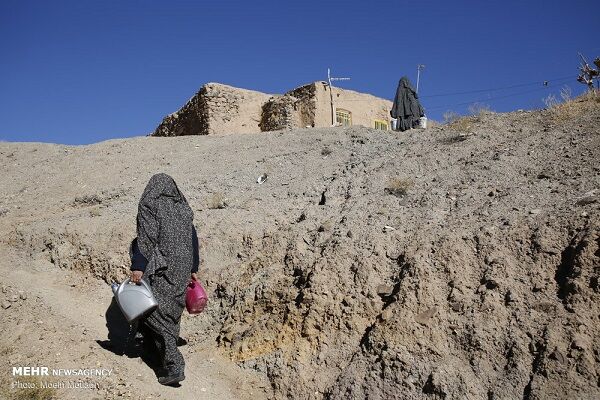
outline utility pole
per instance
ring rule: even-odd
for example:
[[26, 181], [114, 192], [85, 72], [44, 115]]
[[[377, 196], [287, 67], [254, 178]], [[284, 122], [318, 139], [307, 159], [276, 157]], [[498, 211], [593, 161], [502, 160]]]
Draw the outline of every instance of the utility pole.
[[417, 78], [416, 91], [418, 94], [419, 86], [420, 77], [420, 73], [425, 67], [425, 65], [421, 64], [418, 64], [417, 67]]
[[332, 81], [346, 81], [351, 79], [349, 78], [337, 78], [331, 77], [331, 72], [329, 67], [327, 71], [328, 78], [328, 82], [330, 90], [330, 100], [331, 112], [332, 126], [336, 125], [335, 124], [335, 113], [333, 99], [332, 85]]

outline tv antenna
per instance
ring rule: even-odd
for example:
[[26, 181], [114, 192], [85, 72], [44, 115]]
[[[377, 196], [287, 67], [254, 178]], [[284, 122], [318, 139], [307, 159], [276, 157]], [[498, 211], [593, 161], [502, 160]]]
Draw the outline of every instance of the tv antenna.
[[418, 64], [417, 67], [417, 78], [416, 89], [416, 93], [418, 93], [419, 88], [420, 74], [423, 69], [424, 71], [425, 65], [421, 64]]
[[330, 98], [331, 112], [332, 126], [336, 125], [335, 124], [335, 113], [333, 99], [332, 85], [332, 81], [347, 81], [351, 79], [348, 77], [332, 77], [330, 68], [328, 68], [327, 71], [328, 82], [330, 90]]

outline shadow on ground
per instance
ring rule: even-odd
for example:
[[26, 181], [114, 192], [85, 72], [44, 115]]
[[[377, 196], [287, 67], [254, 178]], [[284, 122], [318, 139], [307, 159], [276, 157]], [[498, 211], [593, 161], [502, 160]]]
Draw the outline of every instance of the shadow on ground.
[[[119, 356], [126, 356], [130, 358], [136, 358], [140, 357], [153, 371], [157, 377], [161, 375], [162, 369], [156, 348], [145, 344], [142, 336], [138, 329], [139, 322], [134, 322], [131, 326], [128, 322], [121, 311], [114, 297], [105, 313], [106, 325], [108, 331], [107, 340], [95, 340], [102, 348]], [[188, 344], [186, 340], [180, 337], [177, 342], [178, 347]]]
[[143, 343], [143, 338], [138, 332], [138, 323], [129, 324], [122, 313], [114, 297], [105, 313], [106, 325], [108, 331], [107, 340], [97, 340], [96, 342], [104, 349], [120, 356], [124, 355], [130, 358], [136, 358], [140, 357], [154, 372], [157, 377], [161, 371], [161, 367], [156, 352], [146, 349]]

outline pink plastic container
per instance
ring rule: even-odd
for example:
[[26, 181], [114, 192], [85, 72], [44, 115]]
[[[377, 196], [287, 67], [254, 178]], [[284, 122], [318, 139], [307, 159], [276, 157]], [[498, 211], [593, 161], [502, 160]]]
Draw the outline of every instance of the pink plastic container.
[[208, 298], [204, 289], [201, 285], [199, 281], [191, 281], [188, 285], [186, 295], [186, 307], [187, 311], [191, 314], [196, 314], [201, 313], [204, 309], [207, 303]]

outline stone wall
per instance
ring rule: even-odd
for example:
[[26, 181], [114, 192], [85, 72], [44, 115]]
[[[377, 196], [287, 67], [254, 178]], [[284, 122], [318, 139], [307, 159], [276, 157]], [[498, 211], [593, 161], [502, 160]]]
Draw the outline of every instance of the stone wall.
[[297, 99], [296, 108], [298, 115], [299, 123], [300, 127], [315, 127], [315, 117], [317, 105], [316, 102], [316, 89], [317, 81], [297, 88], [287, 93], [287, 95], [291, 95]]
[[206, 87], [202, 87], [199, 92], [195, 95], [179, 110], [165, 117], [151, 136], [172, 136], [195, 135], [203, 135], [208, 133], [208, 110], [203, 93], [206, 93]]
[[209, 109], [208, 116], [208, 134], [241, 133], [255, 133], [261, 131], [259, 124], [261, 120], [262, 108], [263, 104], [267, 102], [272, 95], [266, 94], [261, 92], [237, 88], [216, 83], [211, 83], [206, 85], [206, 103]]
[[172, 136], [218, 134], [227, 133], [252, 133], [261, 131], [259, 125], [261, 118], [263, 104], [267, 102], [271, 96], [260, 92], [237, 88], [219, 83], [208, 83], [178, 111], [165, 117], [152, 136]]
[[261, 121], [259, 125], [261, 131], [272, 131], [298, 128], [300, 123], [299, 118], [299, 114], [297, 111], [298, 99], [287, 94], [283, 96], [274, 96], [262, 106], [262, 112]]

